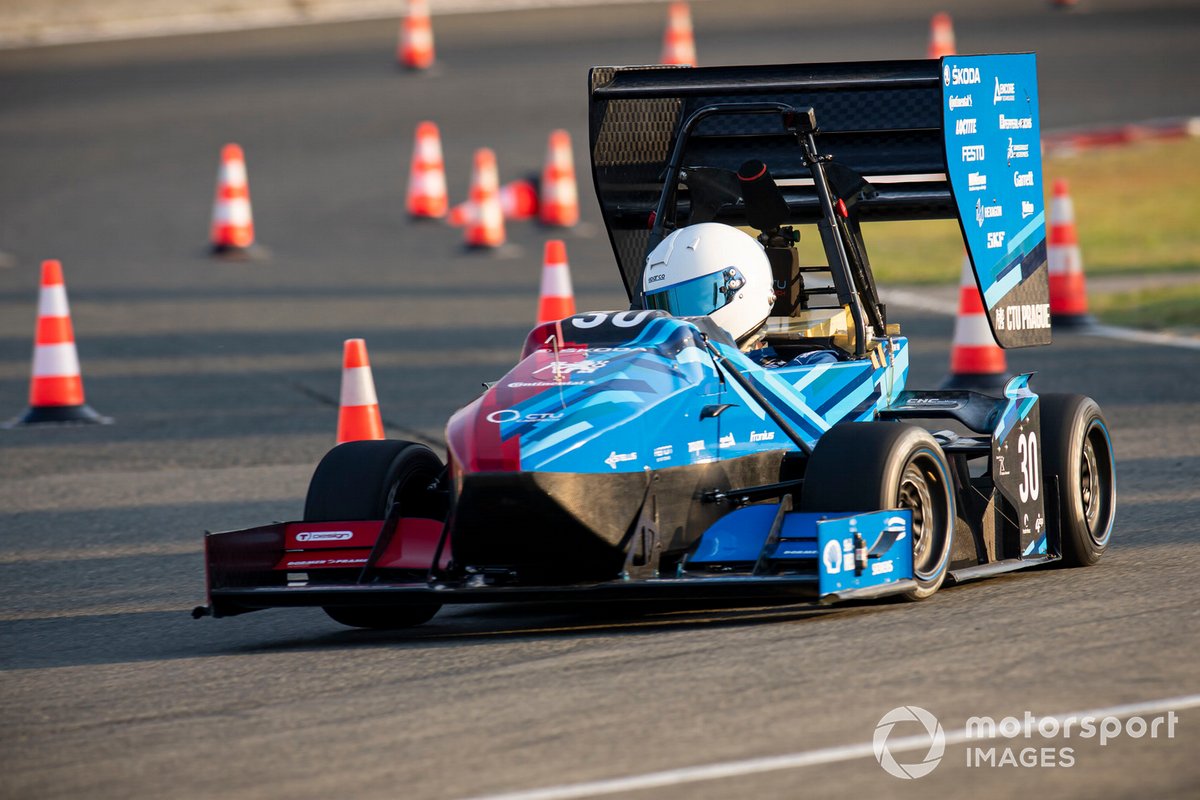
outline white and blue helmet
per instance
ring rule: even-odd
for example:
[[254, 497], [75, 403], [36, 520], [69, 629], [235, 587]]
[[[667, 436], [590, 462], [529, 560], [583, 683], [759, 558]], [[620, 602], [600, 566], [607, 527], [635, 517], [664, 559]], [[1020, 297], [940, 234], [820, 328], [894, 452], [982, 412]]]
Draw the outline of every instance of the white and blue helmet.
[[754, 238], [732, 226], [709, 222], [681, 228], [668, 235], [647, 257], [643, 278], [643, 290], [646, 307], [665, 311], [675, 316], [709, 316], [742, 346], [750, 344], [766, 321], [776, 298], [770, 264], [763, 248]]

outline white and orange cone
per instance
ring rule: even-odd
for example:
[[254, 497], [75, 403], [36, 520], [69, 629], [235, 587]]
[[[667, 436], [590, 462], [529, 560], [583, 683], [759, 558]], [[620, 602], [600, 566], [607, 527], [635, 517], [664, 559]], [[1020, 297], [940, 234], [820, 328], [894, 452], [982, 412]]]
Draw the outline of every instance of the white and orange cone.
[[927, 58], [934, 59], [939, 59], [945, 56], [952, 56], [956, 54], [956, 44], [952, 21], [950, 15], [944, 12], [940, 12], [931, 17], [930, 38], [927, 50]]
[[471, 248], [496, 248], [505, 244], [506, 234], [503, 213], [499, 195], [498, 171], [494, 152], [488, 148], [479, 148], [475, 154], [467, 207], [467, 220], [465, 232], [465, 244]]
[[1089, 314], [1085, 279], [1075, 223], [1074, 208], [1066, 179], [1057, 179], [1053, 185], [1047, 253], [1051, 319], [1054, 327], [1078, 327], [1093, 324], [1094, 320]]
[[220, 165], [213, 208], [210, 237], [213, 253], [235, 255], [244, 253], [252, 247], [255, 236], [244, 155], [240, 145], [229, 143], [222, 148]]
[[1002, 388], [1008, 376], [1005, 352], [995, 341], [969, 259], [964, 258], [960, 283], [960, 301], [954, 331], [950, 365], [950, 374], [940, 387], [944, 389], [965, 389], [982, 390]]
[[561, 227], [572, 227], [579, 221], [579, 204], [570, 134], [559, 128], [551, 133], [548, 142], [547, 155], [540, 183], [539, 214], [540, 222], [545, 225]]
[[537, 320], [537, 324], [557, 321], [573, 315], [576, 310], [565, 244], [562, 240], [548, 240], [545, 245]]
[[401, 67], [412, 70], [427, 70], [433, 65], [435, 58], [434, 40], [429, 8], [427, 0], [409, 0], [406, 15], [401, 21], [399, 40], [397, 50], [397, 62]]
[[[499, 190], [499, 199], [504, 220], [517, 221], [530, 219], [538, 215], [539, 194], [536, 179], [519, 179], [503, 185]], [[468, 201], [456, 205], [450, 209], [447, 221], [452, 227], [462, 227], [472, 219], [472, 204]]]
[[369, 363], [365, 341], [361, 338], [345, 340], [337, 435], [337, 443], [362, 440], [376, 440], [384, 438], [383, 426], [371, 369]]
[[410, 170], [406, 204], [409, 216], [415, 218], [440, 218], [446, 215], [448, 207], [448, 197], [443, 155], [438, 127], [434, 122], [424, 121], [417, 126]]
[[30, 407], [24, 415], [7, 423], [4, 427], [42, 423], [111, 423], [112, 419], [102, 416], [86, 405], [82, 379], [61, 265], [56, 259], [42, 262], [40, 288], [29, 398]]
[[696, 66], [696, 54], [691, 13], [689, 5], [685, 2], [672, 2], [669, 8], [668, 23], [664, 35], [662, 51], [660, 63], [665, 65]]

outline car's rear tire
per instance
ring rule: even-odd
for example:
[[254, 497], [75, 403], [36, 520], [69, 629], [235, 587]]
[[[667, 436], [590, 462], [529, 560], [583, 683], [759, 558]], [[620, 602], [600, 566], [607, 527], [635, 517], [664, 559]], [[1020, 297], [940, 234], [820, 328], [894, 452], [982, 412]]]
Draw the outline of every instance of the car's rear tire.
[[867, 423], [842, 423], [833, 427], [819, 439], [807, 466], [800, 507], [803, 511], [862, 512], [893, 508], [907, 508], [913, 512], [912, 543], [916, 588], [904, 594], [907, 599], [923, 599], [935, 593], [944, 581], [949, 565], [955, 521], [955, 500], [950, 470], [940, 446], [926, 430], [909, 424], [892, 422]]
[[1064, 566], [1088, 566], [1096, 563], [1107, 549], [1111, 537], [1116, 507], [1115, 460], [1107, 424], [1097, 403], [1089, 397], [1072, 394], [1044, 394], [1040, 396], [1040, 424], [1043, 442], [1043, 473], [1048, 486], [1055, 477], [1059, 488], [1058, 506], [1056, 512], [1062, 543]]
[[[370, 440], [344, 443], [329, 451], [318, 465], [311, 480], [305, 505], [304, 520], [312, 521], [383, 520], [393, 502], [399, 503], [402, 515], [444, 520], [447, 512], [445, 496], [435, 490], [435, 485], [444, 468], [440, 459], [425, 445], [397, 440]], [[377, 607], [324, 607], [326, 614], [339, 623], [353, 627], [380, 629], [404, 628], [420, 624], [432, 618], [440, 608], [439, 603]]]

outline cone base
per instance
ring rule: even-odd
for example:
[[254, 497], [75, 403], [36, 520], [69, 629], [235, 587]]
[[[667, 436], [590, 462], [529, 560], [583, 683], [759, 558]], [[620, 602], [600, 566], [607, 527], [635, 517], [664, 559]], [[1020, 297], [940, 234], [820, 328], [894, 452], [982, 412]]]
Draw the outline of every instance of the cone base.
[[1064, 330], [1065, 329], [1079, 329], [1092, 327], [1097, 324], [1096, 319], [1091, 315], [1087, 313], [1079, 314], [1068, 314], [1051, 312], [1051, 321], [1052, 329]]
[[113, 418], [103, 416], [86, 404], [66, 406], [46, 406], [30, 407], [25, 414], [5, 423], [0, 427], [11, 428], [39, 424], [101, 424], [105, 425], [114, 423]]
[[1006, 373], [963, 373], [950, 375], [937, 387], [942, 390], [954, 390], [985, 391], [999, 390], [1003, 389], [1006, 383], [1011, 376]]
[[230, 261], [260, 261], [269, 259], [269, 251], [259, 245], [250, 245], [245, 247], [223, 244], [215, 244], [210, 246], [210, 254], [214, 257]]

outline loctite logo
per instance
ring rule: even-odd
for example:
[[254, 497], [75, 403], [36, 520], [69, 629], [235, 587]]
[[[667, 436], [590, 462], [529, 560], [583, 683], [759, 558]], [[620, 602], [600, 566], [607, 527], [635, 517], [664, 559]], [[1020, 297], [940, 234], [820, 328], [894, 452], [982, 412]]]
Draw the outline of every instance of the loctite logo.
[[296, 534], [296, 541], [301, 542], [345, 541], [350, 540], [353, 536], [353, 532], [349, 531], [307, 531]]

